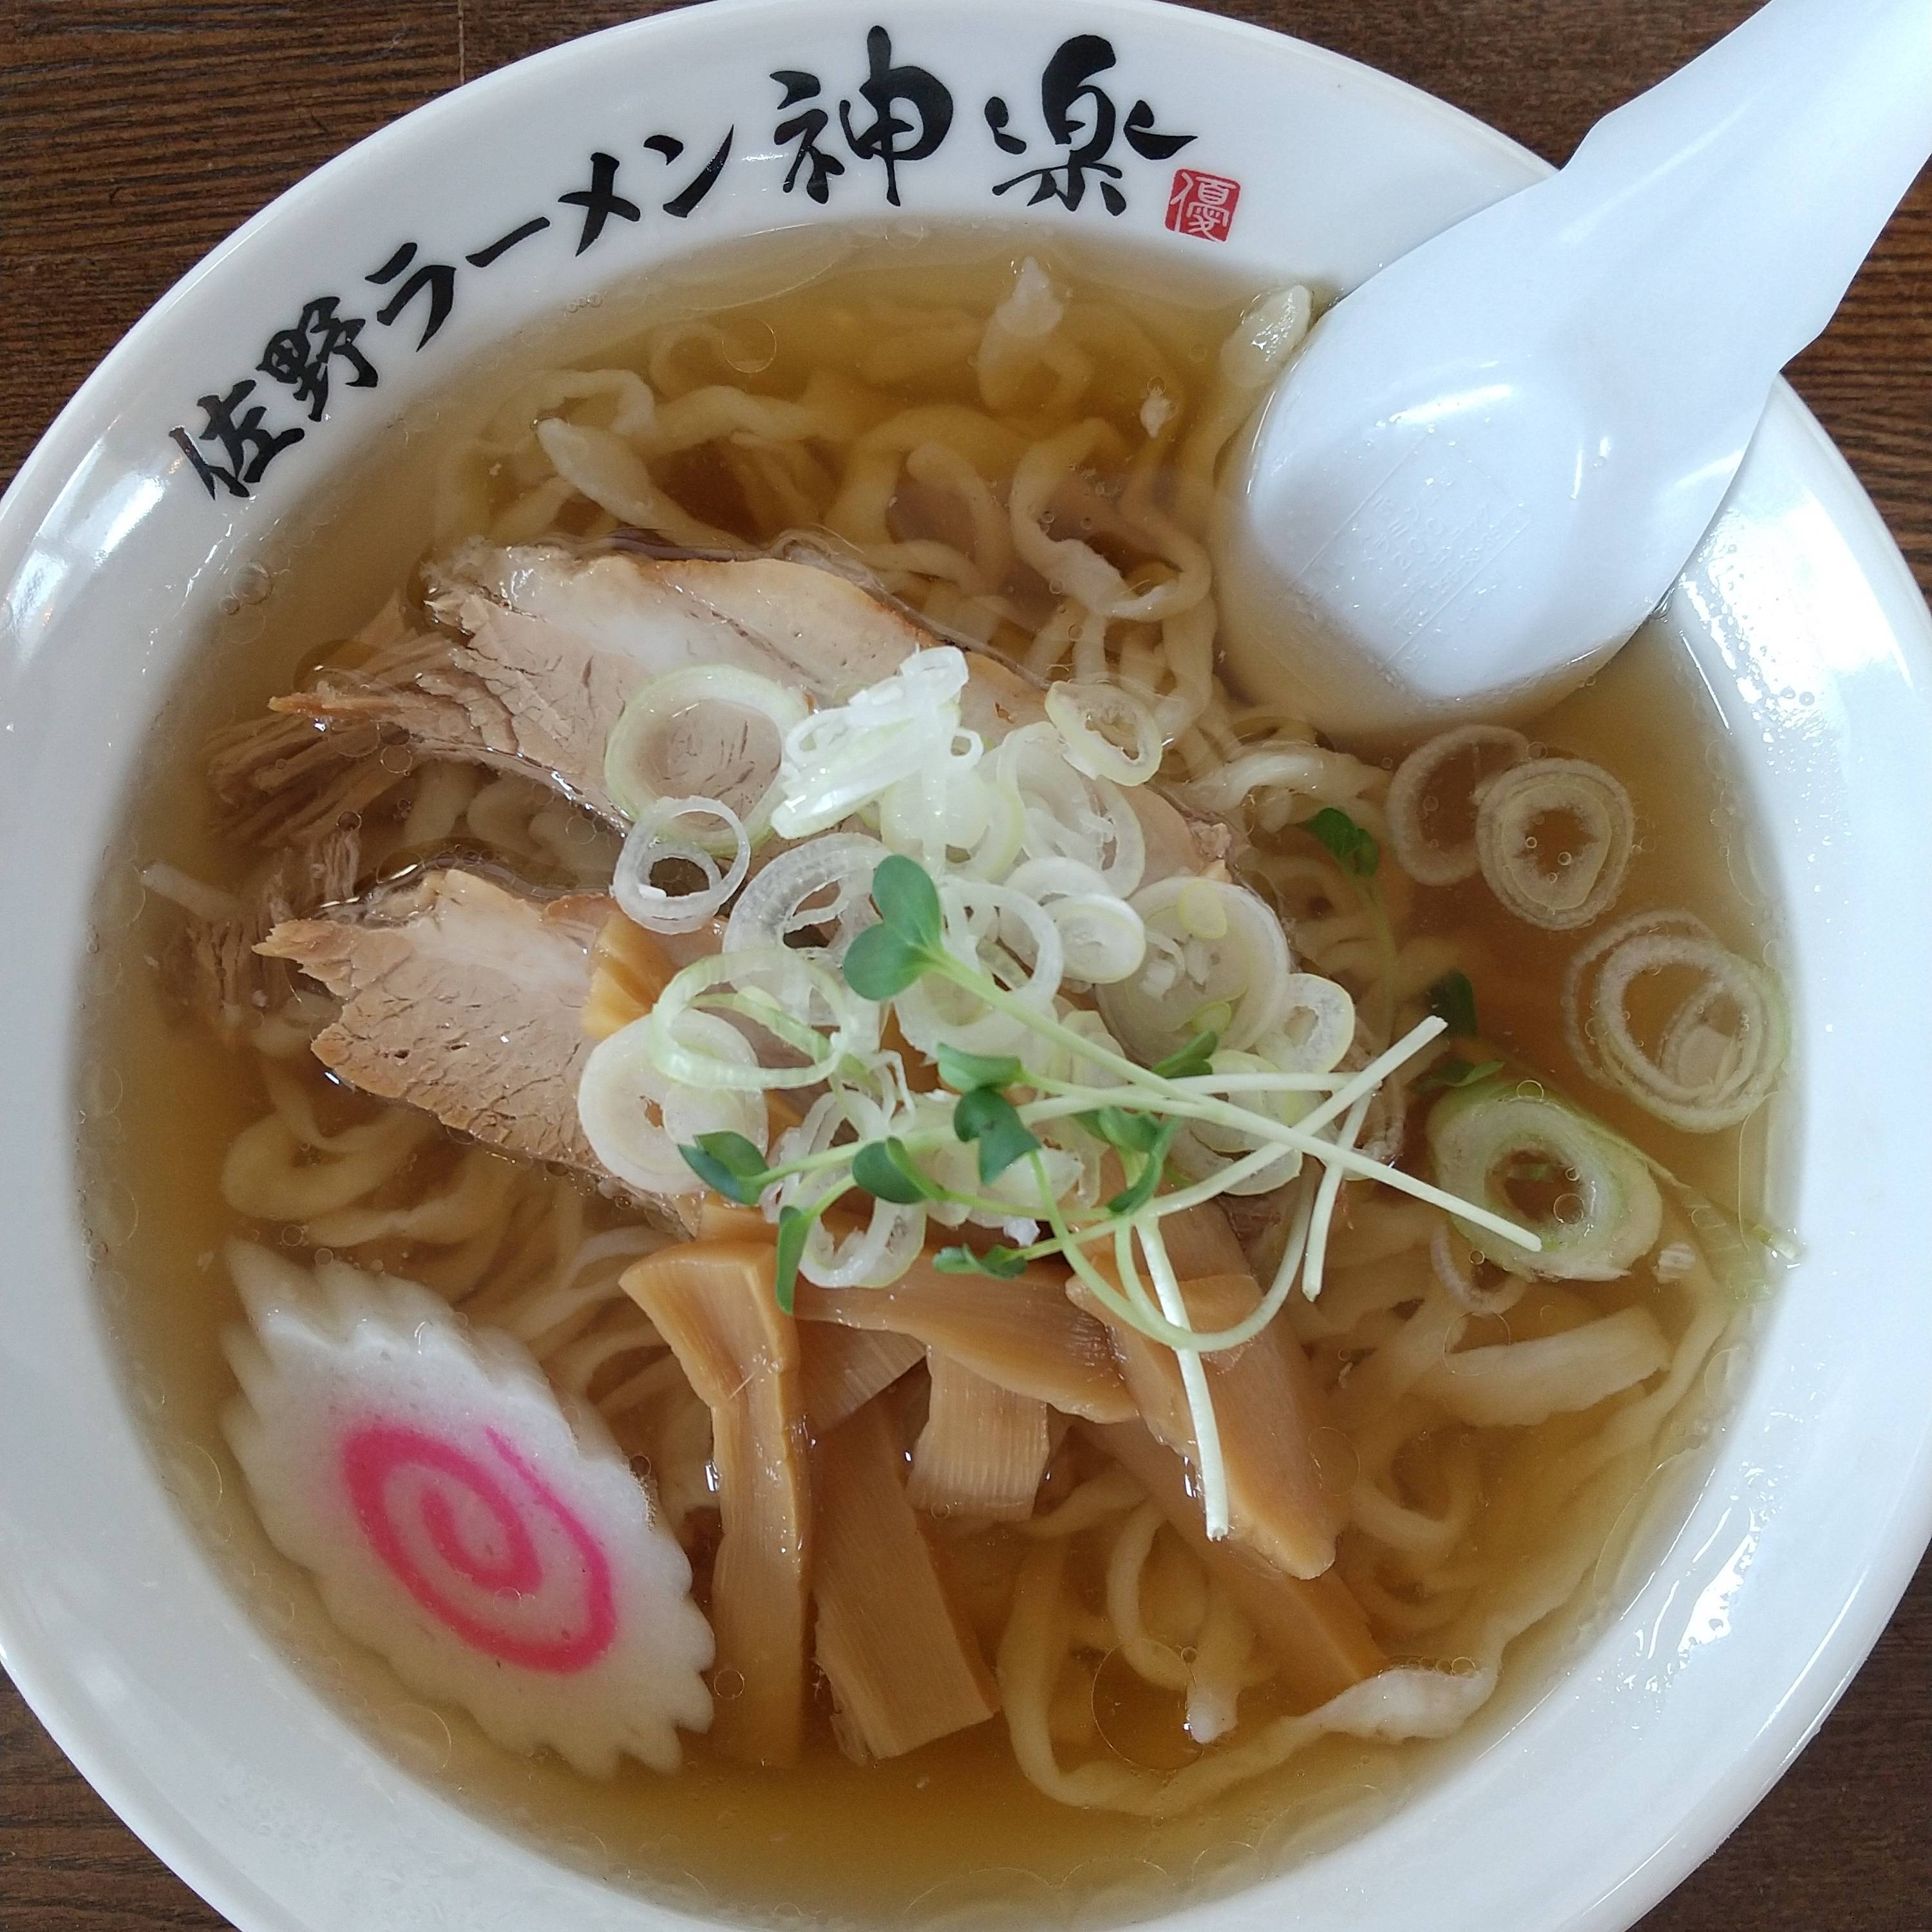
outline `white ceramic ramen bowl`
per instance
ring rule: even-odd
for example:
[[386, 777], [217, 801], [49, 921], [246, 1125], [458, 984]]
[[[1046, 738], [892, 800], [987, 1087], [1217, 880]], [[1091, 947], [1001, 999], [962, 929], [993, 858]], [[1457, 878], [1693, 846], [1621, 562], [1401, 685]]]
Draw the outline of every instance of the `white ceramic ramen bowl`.
[[[152, 718], [272, 525], [483, 345], [700, 248], [772, 230], [868, 219], [1014, 217], [1054, 237], [1132, 238], [1163, 267], [1346, 288], [1445, 224], [1539, 176], [1543, 164], [1450, 109], [1329, 54], [1224, 20], [1127, 0], [731, 0], [575, 44], [462, 89], [363, 145], [290, 193], [191, 274], [112, 356], [47, 436], [0, 512], [0, 872], [8, 1021], [0, 1036], [6, 1251], [0, 1268], [0, 1640], [6, 1665], [62, 1745], [134, 1828], [244, 1932], [390, 1932], [557, 1925], [608, 1932], [690, 1923], [502, 1837], [398, 1767], [294, 1669], [248, 1601], [220, 1582], [173, 1500], [181, 1475], [148, 1447], [152, 1386], [116, 1358], [115, 1272], [90, 1260], [77, 1202], [74, 1122], [91, 1069], [76, 1016], [103, 852]], [[1872, 507], [1796, 398], [1780, 391], [1717, 530], [1672, 603], [1734, 740], [1784, 914], [1800, 1050], [1779, 1160], [1808, 1252], [1772, 1306], [1688, 1515], [1648, 1580], [1510, 1723], [1377, 1826], [1259, 1888], [1178, 1911], [1165, 1924], [1234, 1928], [1284, 1923], [1474, 1932], [1626, 1927], [1713, 1847], [1790, 1761], [1864, 1655], [1912, 1572], [1932, 1508], [1932, 1013], [1922, 991], [1932, 945], [1932, 626]], [[340, 358], [322, 419], [261, 364], [267, 344], [334, 317], [361, 317], [368, 385]], [[802, 133], [838, 163], [816, 200]]]

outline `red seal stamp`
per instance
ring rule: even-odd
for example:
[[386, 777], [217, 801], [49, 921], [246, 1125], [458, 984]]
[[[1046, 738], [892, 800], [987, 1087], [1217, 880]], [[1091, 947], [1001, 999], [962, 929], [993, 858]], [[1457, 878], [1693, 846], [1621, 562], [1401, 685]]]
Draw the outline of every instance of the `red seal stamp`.
[[1240, 184], [1235, 179], [1182, 167], [1174, 174], [1166, 211], [1166, 226], [1176, 232], [1218, 242], [1228, 240], [1240, 193]]

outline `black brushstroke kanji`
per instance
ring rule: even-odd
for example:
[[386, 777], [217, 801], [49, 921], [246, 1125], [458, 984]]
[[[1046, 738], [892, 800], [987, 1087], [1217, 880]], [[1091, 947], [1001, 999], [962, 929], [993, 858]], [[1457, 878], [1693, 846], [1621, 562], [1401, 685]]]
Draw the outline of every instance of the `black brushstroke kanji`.
[[346, 387], [371, 388], [378, 386], [378, 373], [356, 344], [365, 325], [363, 318], [341, 316], [339, 297], [324, 296], [306, 302], [296, 324], [277, 332], [266, 346], [256, 370], [292, 390], [296, 403], [308, 404], [310, 420], [320, 422], [326, 410], [331, 385], [332, 364], [339, 361], [347, 368]]
[[[182, 425], [170, 430], [170, 437], [185, 454], [212, 499], [224, 488], [233, 497], [247, 498], [275, 458], [305, 436], [300, 426], [277, 433], [265, 427], [266, 409], [260, 403], [242, 410], [257, 386], [251, 377], [237, 382], [224, 395], [206, 394], [196, 399], [205, 418], [203, 428], [192, 439]], [[197, 443], [218, 443], [224, 462], [212, 462], [196, 446]]]
[[[831, 123], [830, 114], [823, 107], [812, 106], [776, 124], [773, 137], [781, 146], [799, 143], [782, 187], [789, 194], [797, 184], [802, 172], [805, 174], [805, 193], [814, 202], [824, 206], [829, 200], [831, 181], [847, 172], [844, 162], [820, 146], [821, 138]], [[823, 89], [818, 76], [798, 70], [778, 70], [770, 76], [782, 88], [780, 112], [818, 98]]]
[[[1154, 111], [1145, 99], [1136, 100], [1122, 122], [1112, 97], [1094, 81], [1117, 63], [1113, 44], [1098, 35], [1083, 34], [1069, 38], [1056, 50], [1043, 72], [1040, 89], [1041, 113], [1049, 137], [1064, 151], [1055, 162], [1024, 171], [994, 185], [996, 196], [1031, 182], [1029, 206], [1056, 200], [1071, 212], [1082, 206], [1091, 176], [1097, 179], [1101, 200], [1109, 214], [1118, 217], [1126, 209], [1121, 167], [1109, 158], [1118, 133], [1136, 154], [1149, 160], [1171, 158], [1197, 137], [1162, 133], [1156, 128]], [[1004, 99], [995, 95], [985, 103], [983, 116], [996, 145], [1005, 153], [1025, 153], [1027, 140], [1012, 131], [1011, 111]]]
[[[897, 174], [900, 164], [926, 159], [938, 151], [951, 128], [954, 106], [951, 92], [932, 73], [916, 65], [894, 64], [890, 35], [884, 26], [874, 26], [867, 34], [868, 74], [858, 92], [874, 113], [871, 123], [863, 128], [855, 128], [850, 100], [840, 102], [840, 119], [850, 152], [860, 160], [878, 160], [885, 166], [887, 202], [895, 207], [902, 205]], [[913, 118], [909, 119], [898, 111], [903, 106]]]

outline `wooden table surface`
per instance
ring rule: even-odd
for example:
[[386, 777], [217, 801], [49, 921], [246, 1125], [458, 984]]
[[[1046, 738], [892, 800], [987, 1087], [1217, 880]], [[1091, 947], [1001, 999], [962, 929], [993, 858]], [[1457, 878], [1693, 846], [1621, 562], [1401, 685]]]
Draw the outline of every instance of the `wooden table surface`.
[[[310, 170], [390, 119], [460, 82], [563, 39], [658, 8], [598, 0], [0, 0], [0, 484], [8, 479], [58, 407], [146, 307], [236, 225]], [[1932, 1567], [1926, 1568], [1840, 1706], [1784, 1781], [1710, 1862], [1642, 1923], [1649, 1932], [1932, 1932]], [[1217, 7], [1358, 57], [1448, 98], [1553, 159], [1565, 158], [1592, 121], [1692, 55], [1748, 11], [1744, 0], [1237, 0]], [[1827, 339], [1802, 358], [1795, 377], [1894, 530], [1924, 588], [1932, 583], [1932, 188], [1923, 181], [1880, 244]], [[160, 1865], [92, 1796], [0, 1677], [0, 1927], [5, 1932], [133, 1932], [223, 1924]]]

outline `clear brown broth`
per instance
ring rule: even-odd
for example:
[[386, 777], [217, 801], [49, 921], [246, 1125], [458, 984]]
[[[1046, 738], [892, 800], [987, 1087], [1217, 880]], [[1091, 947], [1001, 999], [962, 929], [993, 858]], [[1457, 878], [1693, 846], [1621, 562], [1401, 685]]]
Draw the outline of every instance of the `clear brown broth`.
[[[997, 1722], [894, 1761], [860, 1768], [840, 1757], [822, 1726], [802, 1771], [765, 1774], [717, 1760], [698, 1739], [677, 1778], [630, 1768], [608, 1784], [586, 1781], [554, 1760], [515, 1760], [492, 1747], [460, 1712], [430, 1709], [327, 1624], [308, 1580], [265, 1541], [220, 1434], [218, 1414], [232, 1387], [219, 1336], [239, 1315], [218, 1251], [246, 1226], [221, 1202], [218, 1172], [230, 1139], [267, 1106], [251, 1054], [230, 1054], [168, 1012], [153, 969], [166, 910], [104, 917], [90, 1010], [96, 1047], [83, 1112], [102, 1274], [132, 1390], [169, 1482], [218, 1567], [331, 1701], [410, 1770], [568, 1862], [647, 1892], [760, 1922], [796, 1924], [1115, 1923], [1242, 1882], [1363, 1821], [1490, 1734], [1535, 1689], [1534, 1656], [1518, 1658], [1508, 1693], [1450, 1744], [1387, 1748], [1334, 1738], [1196, 1814], [1160, 1824], [1060, 1807], [1023, 1779]], [[137, 908], [131, 873], [155, 857], [226, 884], [247, 863], [210, 829], [198, 748], [212, 726], [244, 716], [373, 613], [430, 543], [429, 488], [437, 451], [465, 419], [457, 398], [498, 388], [517, 370], [586, 359], [592, 332], [580, 317], [553, 340], [532, 341], [411, 421], [406, 434], [276, 533], [159, 729], [109, 872], [104, 904]], [[1534, 728], [1534, 736], [1617, 772], [1636, 803], [1641, 842], [1622, 904], [1692, 906], [1731, 943], [1762, 944], [1765, 918], [1717, 715], [1681, 646], [1654, 629]], [[1459, 936], [1493, 1036], [1558, 1085], [1582, 1091], [1550, 993], [1576, 941], [1523, 926], [1478, 890], [1418, 893], [1416, 925]], [[778, 352], [751, 387], [793, 392], [818, 342], [856, 296], [884, 289], [928, 302], [949, 290], [988, 307], [1012, 273], [1011, 250], [984, 237], [833, 274], [757, 306]], [[1592, 1088], [1587, 1101], [1691, 1182], [1752, 1219], [1762, 1214], [1762, 1150], [1751, 1135], [1681, 1136]], [[1198, 307], [1164, 308], [1155, 320], [1184, 370], [1204, 372], [1240, 304], [1210, 290]], [[617, 363], [652, 311], [646, 298], [600, 354], [593, 365]], [[690, 506], [729, 519], [714, 479], [692, 474]], [[676, 298], [726, 307], [732, 290], [695, 278]], [[1131, 266], [1099, 258], [1081, 272], [1132, 284]], [[1547, 1653], [1558, 1634], [1543, 1632], [1526, 1648]]]

